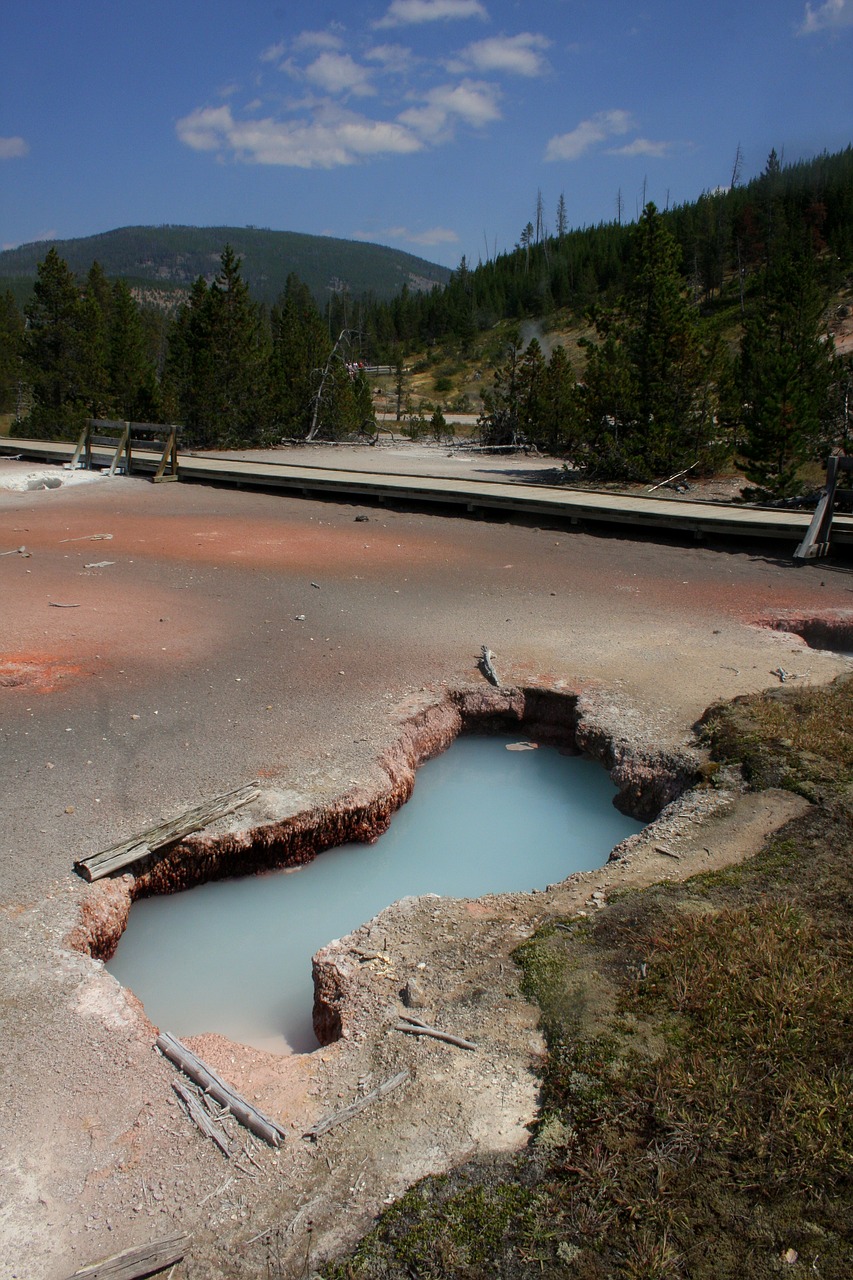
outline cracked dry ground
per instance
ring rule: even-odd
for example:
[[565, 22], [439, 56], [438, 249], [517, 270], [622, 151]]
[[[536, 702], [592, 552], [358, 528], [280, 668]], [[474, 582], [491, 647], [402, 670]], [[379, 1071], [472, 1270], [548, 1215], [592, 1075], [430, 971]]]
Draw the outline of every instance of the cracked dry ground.
[[[760, 623], [852, 617], [851, 579], [843, 562], [794, 568], [784, 549], [713, 549], [205, 488], [121, 479], [74, 488], [0, 497], [0, 550], [27, 548], [0, 559], [3, 828], [0, 894], [2, 1036], [0, 1257], [5, 1275], [54, 1280], [127, 1247], [187, 1230], [193, 1241], [177, 1277], [299, 1275], [352, 1240], [413, 1180], [471, 1155], [521, 1145], [537, 1106], [537, 1012], [522, 998], [510, 952], [544, 917], [573, 909], [599, 910], [610, 886], [679, 876], [745, 856], [802, 802], [776, 793], [699, 792], [679, 802], [619, 860], [546, 891], [463, 902], [430, 898], [403, 902], [325, 953], [325, 973], [335, 972], [345, 1037], [310, 1054], [277, 1058], [211, 1036], [192, 1041], [198, 1052], [292, 1135], [277, 1152], [258, 1146], [230, 1164], [188, 1124], [170, 1088], [174, 1070], [152, 1051], [154, 1032], [140, 1007], [91, 956], [72, 947], [93, 892], [72, 871], [72, 863], [206, 797], [259, 777], [263, 794], [251, 807], [209, 832], [208, 847], [352, 795], [377, 798], [389, 788], [388, 764], [413, 725], [484, 691], [475, 660], [488, 643], [505, 684], [570, 694], [588, 743], [618, 767], [627, 786], [662, 770], [684, 778], [697, 763], [691, 727], [711, 702], [777, 683], [778, 667], [802, 682], [826, 682], [850, 664]], [[417, 974], [423, 1019], [478, 1042], [477, 1053], [393, 1033], [401, 987]], [[405, 1066], [412, 1074], [407, 1084], [316, 1144], [301, 1138], [305, 1128]]]

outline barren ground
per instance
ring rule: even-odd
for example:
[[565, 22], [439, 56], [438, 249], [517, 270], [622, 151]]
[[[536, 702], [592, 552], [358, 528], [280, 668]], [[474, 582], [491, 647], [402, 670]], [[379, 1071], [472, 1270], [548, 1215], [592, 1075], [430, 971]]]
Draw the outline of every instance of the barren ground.
[[[100, 965], [67, 943], [90, 891], [72, 871], [73, 861], [223, 790], [260, 777], [264, 795], [229, 827], [254, 826], [383, 781], [376, 761], [412, 716], [453, 690], [479, 689], [476, 656], [488, 643], [505, 683], [577, 693], [585, 719], [631, 755], [692, 754], [694, 722], [711, 702], [777, 683], [779, 667], [798, 680], [824, 683], [850, 663], [759, 624], [806, 617], [853, 618], [853, 579], [842, 561], [795, 568], [784, 549], [704, 548], [232, 491], [120, 478], [46, 491], [0, 492], [0, 621], [1, 772], [4, 807], [0, 893], [2, 1065], [0, 1084], [0, 1253], [4, 1275], [55, 1280], [121, 1249], [185, 1230], [194, 1238], [176, 1277], [300, 1275], [362, 1231], [380, 1207], [418, 1177], [472, 1154], [520, 1145], [536, 1109], [536, 1066], [542, 1049], [534, 1009], [521, 997], [510, 951], [541, 919], [573, 909], [604, 910], [608, 886], [682, 876], [746, 856], [803, 802], [782, 793], [702, 792], [675, 806], [616, 862], [543, 892], [467, 902], [425, 898], [395, 906], [329, 952], [352, 988], [348, 1037], [311, 1054], [279, 1059], [210, 1036], [192, 1042], [199, 1052], [293, 1134], [278, 1152], [257, 1146], [230, 1163], [186, 1121], [169, 1086], [175, 1071], [151, 1050], [154, 1032], [137, 1003]], [[314, 1145], [300, 1137], [307, 1127], [407, 1065], [410, 1083]], [[477, 1042], [476, 1054], [393, 1032], [401, 990], [414, 977], [420, 989], [418, 1016]]]

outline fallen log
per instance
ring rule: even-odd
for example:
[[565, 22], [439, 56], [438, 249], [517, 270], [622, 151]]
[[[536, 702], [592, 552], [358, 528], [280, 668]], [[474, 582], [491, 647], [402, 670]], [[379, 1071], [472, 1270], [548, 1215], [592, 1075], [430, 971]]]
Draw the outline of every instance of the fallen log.
[[256, 783], [251, 783], [209, 799], [201, 804], [105, 850], [75, 862], [75, 869], [90, 883], [135, 862], [151, 857], [153, 853], [206, 826], [258, 797], [261, 791]]
[[482, 672], [492, 685], [498, 688], [502, 686], [494, 665], [493, 658], [493, 654], [487, 646], [483, 645], [479, 664]]
[[180, 1081], [172, 1081], [172, 1086], [176, 1093], [183, 1103], [190, 1118], [203, 1135], [213, 1141], [227, 1158], [230, 1158], [231, 1152], [226, 1136], [217, 1128], [215, 1122], [204, 1108], [198, 1097], [185, 1085]]
[[67, 1280], [135, 1280], [155, 1274], [183, 1260], [191, 1238], [189, 1234], [180, 1234], [143, 1246], [130, 1248], [101, 1262], [83, 1268], [75, 1272]]
[[304, 1133], [303, 1137], [315, 1140], [319, 1137], [338, 1125], [346, 1122], [377, 1100], [383, 1097], [410, 1078], [410, 1073], [408, 1069], [404, 1069], [352, 1103], [318, 1123]]
[[405, 1033], [434, 1038], [469, 1051], [477, 1050], [477, 1045], [460, 1037], [441, 1031], [407, 1015], [400, 1015], [402, 1020], [394, 1029]]
[[167, 1032], [160, 1032], [155, 1043], [160, 1052], [177, 1066], [191, 1079], [222, 1106], [227, 1107], [236, 1120], [270, 1145], [277, 1148], [286, 1136], [286, 1130], [276, 1121], [266, 1116], [235, 1091], [216, 1073], [177, 1039]]

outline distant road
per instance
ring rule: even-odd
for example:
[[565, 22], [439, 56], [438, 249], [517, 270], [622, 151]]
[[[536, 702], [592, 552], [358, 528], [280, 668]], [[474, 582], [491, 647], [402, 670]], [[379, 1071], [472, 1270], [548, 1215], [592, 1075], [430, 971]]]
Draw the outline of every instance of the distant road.
[[[695, 537], [718, 536], [730, 539], [766, 539], [789, 544], [791, 555], [808, 527], [811, 513], [694, 501], [657, 495], [639, 496], [572, 489], [542, 482], [555, 472], [555, 464], [542, 459], [495, 458], [464, 459], [464, 474], [430, 474], [428, 469], [450, 470], [452, 451], [434, 450], [433, 460], [416, 455], [418, 470], [400, 471], [407, 463], [404, 455], [393, 456], [389, 450], [364, 446], [341, 451], [312, 449], [310, 464], [298, 458], [307, 450], [247, 452], [239, 456], [208, 453], [181, 453], [179, 461], [180, 476], [185, 480], [290, 491], [293, 495], [324, 496], [377, 503], [396, 502], [459, 508], [470, 513], [503, 513], [546, 518], [571, 525], [601, 524], [623, 526], [635, 532], [645, 529], [664, 530]], [[0, 441], [0, 456], [18, 455], [32, 461], [68, 462], [74, 446], [65, 442], [5, 440]], [[834, 547], [853, 545], [853, 516], [836, 516], [832, 538]], [[139, 461], [140, 472], [154, 471], [155, 460], [143, 457]]]

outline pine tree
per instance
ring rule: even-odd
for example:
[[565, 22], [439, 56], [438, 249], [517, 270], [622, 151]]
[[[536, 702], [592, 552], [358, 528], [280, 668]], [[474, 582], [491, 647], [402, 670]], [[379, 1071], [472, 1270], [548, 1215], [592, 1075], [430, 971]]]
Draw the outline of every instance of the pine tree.
[[679, 248], [651, 203], [645, 209], [635, 236], [636, 267], [627, 298], [629, 323], [625, 339], [628, 357], [636, 373], [638, 444], [649, 465], [649, 474], [673, 468], [685, 459], [684, 448], [692, 452], [695, 403], [701, 379], [697, 312], [686, 298], [679, 263]]
[[539, 436], [541, 421], [544, 411], [544, 398], [547, 367], [538, 338], [533, 337], [528, 344], [520, 363], [517, 383], [518, 405], [518, 423], [520, 431], [527, 440], [534, 440]]
[[145, 421], [158, 421], [159, 401], [154, 364], [149, 355], [146, 331], [139, 309], [126, 282], [118, 279], [113, 285], [111, 291], [107, 359], [107, 365], [112, 411], [122, 420]]
[[271, 315], [272, 346], [270, 368], [270, 388], [271, 418], [278, 438], [304, 438], [310, 429], [314, 402], [319, 386], [320, 374], [332, 348], [328, 333], [308, 287], [294, 273], [287, 278], [285, 289]]
[[87, 275], [81, 301], [81, 321], [85, 345], [89, 353], [90, 366], [88, 391], [90, 416], [97, 418], [114, 417], [115, 410], [110, 392], [108, 360], [112, 311], [112, 294], [110, 284], [100, 264], [94, 261]]
[[259, 445], [270, 440], [268, 409], [268, 347], [258, 306], [251, 299], [241, 272], [241, 263], [228, 244], [221, 255], [219, 273], [209, 288], [201, 277], [195, 283], [188, 303], [182, 310], [170, 343], [169, 380], [179, 416], [187, 429], [188, 443], [205, 446], [232, 447]]
[[519, 399], [519, 377], [522, 352], [519, 331], [514, 329], [509, 336], [503, 361], [495, 369], [492, 387], [481, 391], [482, 409], [478, 422], [483, 443], [492, 446], [502, 446], [518, 443], [520, 430]]
[[833, 413], [833, 384], [838, 379], [832, 344], [826, 341], [822, 323], [823, 299], [811, 254], [805, 251], [776, 259], [766, 272], [763, 294], [746, 322], [741, 345], [739, 373], [746, 439], [742, 450], [746, 477], [773, 495], [784, 496], [799, 492], [798, 470], [804, 462], [819, 457]]
[[699, 460], [708, 443], [713, 420], [713, 405], [706, 392], [711, 375], [707, 354], [701, 346], [697, 313], [685, 296], [677, 245], [652, 203], [647, 205], [633, 235], [633, 269], [628, 289], [617, 307], [596, 316], [597, 345], [586, 341], [587, 361], [580, 412], [588, 467], [599, 476], [644, 480]]
[[227, 447], [260, 444], [266, 440], [266, 362], [268, 353], [258, 306], [251, 300], [248, 287], [241, 273], [241, 264], [230, 245], [226, 245], [221, 256], [220, 270], [208, 293], [208, 323], [211, 347], [210, 389], [217, 441]]
[[552, 352], [545, 375], [541, 401], [541, 410], [535, 439], [551, 452], [559, 452], [573, 446], [576, 418], [576, 379], [565, 348], [561, 345], [556, 345]]
[[568, 217], [565, 198], [563, 193], [561, 193], [558, 200], [556, 219], [556, 234], [558, 243], [562, 243], [568, 231]]
[[17, 412], [22, 370], [22, 341], [24, 330], [24, 319], [10, 290], [0, 293], [0, 413]]
[[28, 426], [34, 434], [52, 438], [71, 438], [78, 433], [92, 407], [95, 359], [88, 343], [91, 336], [91, 318], [87, 314], [76, 279], [64, 261], [52, 247], [39, 265], [31, 303], [25, 309], [28, 324], [24, 344], [24, 371], [31, 388], [32, 404]]

